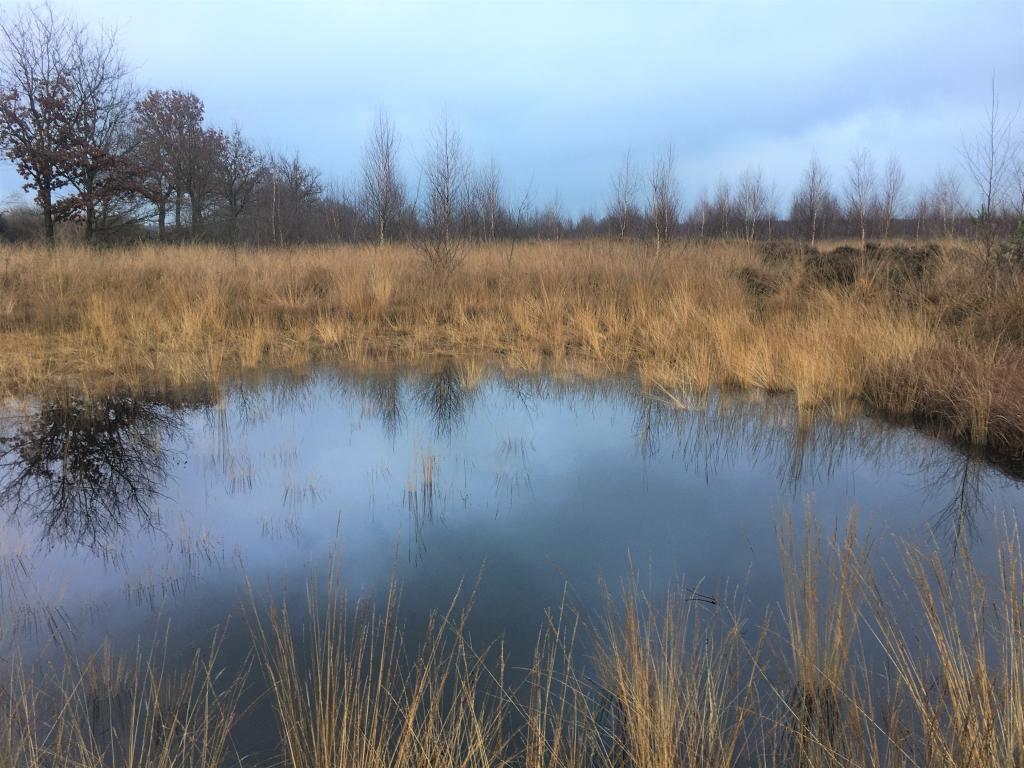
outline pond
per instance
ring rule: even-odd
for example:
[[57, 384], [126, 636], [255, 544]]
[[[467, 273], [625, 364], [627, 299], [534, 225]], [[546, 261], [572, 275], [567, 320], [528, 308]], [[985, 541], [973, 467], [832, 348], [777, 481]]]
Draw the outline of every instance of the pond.
[[[1017, 476], [919, 431], [860, 415], [841, 422], [797, 411], [789, 397], [717, 392], [706, 398], [642, 387], [636, 381], [515, 377], [464, 369], [450, 362], [425, 370], [358, 373], [324, 369], [301, 377], [269, 373], [258, 380], [152, 400], [125, 396], [11, 404], [5, 412], [0, 447], [0, 607], [10, 643], [29, 655], [95, 651], [105, 641], [125, 650], [161, 632], [174, 652], [199, 646], [238, 614], [251, 590], [302, 594], [310, 574], [338, 562], [341, 583], [349, 596], [381, 598], [393, 577], [402, 587], [402, 621], [414, 630], [459, 594], [474, 604], [465, 631], [476, 643], [501, 642], [511, 665], [528, 663], [547, 611], [568, 597], [583, 612], [599, 608], [603, 591], [636, 573], [655, 592], [677, 579], [710, 604], [737, 593], [753, 617], [778, 605], [783, 593], [776, 530], [782, 513], [809, 510], [825, 532], [844, 526], [853, 509], [876, 564], [898, 561], [905, 542], [935, 543], [949, 560], [991, 550], [996, 521], [1024, 509], [1024, 485]], [[244, 630], [228, 636], [224, 653], [245, 654]]]

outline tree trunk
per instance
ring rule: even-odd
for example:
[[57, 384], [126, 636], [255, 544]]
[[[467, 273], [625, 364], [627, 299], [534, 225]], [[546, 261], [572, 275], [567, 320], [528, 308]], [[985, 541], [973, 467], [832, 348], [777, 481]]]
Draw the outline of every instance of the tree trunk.
[[190, 233], [193, 239], [197, 238], [202, 228], [202, 198], [193, 193], [189, 193], [190, 214]]
[[161, 242], [166, 241], [166, 220], [167, 208], [166, 201], [161, 201], [158, 205], [158, 237]]
[[94, 240], [96, 225], [96, 217], [95, 206], [91, 204], [86, 206], [85, 217], [85, 222], [84, 239], [87, 244], [91, 244]]
[[43, 219], [45, 240], [51, 245], [55, 242], [55, 230], [52, 206], [52, 199], [49, 190], [40, 193], [40, 205]]
[[44, 209], [43, 213], [44, 229], [45, 238], [51, 246], [55, 241], [55, 230], [52, 211], [48, 209]]

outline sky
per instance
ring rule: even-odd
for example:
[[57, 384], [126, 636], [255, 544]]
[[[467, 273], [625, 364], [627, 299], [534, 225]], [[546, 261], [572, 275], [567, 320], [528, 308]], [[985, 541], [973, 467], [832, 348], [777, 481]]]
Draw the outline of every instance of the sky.
[[[981, 126], [994, 76], [1004, 112], [1015, 112], [1024, 102], [1024, 2], [703, 2], [699, 3], [381, 2], [81, 2], [54, 3], [97, 25], [115, 26], [139, 87], [190, 89], [205, 101], [209, 123], [226, 129], [236, 125], [258, 145], [293, 154], [318, 167], [327, 183], [352, 184], [376, 110], [386, 109], [400, 133], [403, 166], [413, 186], [420, 171], [427, 131], [444, 113], [459, 129], [476, 163], [497, 162], [511, 196], [528, 191], [535, 204], [557, 199], [565, 213], [602, 212], [610, 196], [610, 179], [627, 152], [642, 170], [668, 141], [673, 144], [684, 201], [749, 167], [762, 169], [786, 200], [812, 154], [828, 164], [838, 185], [853, 151], [866, 146], [880, 167], [892, 153], [900, 156], [912, 185], [926, 185], [937, 169], [957, 166], [962, 139]], [[5, 162], [0, 173], [0, 195], [21, 187], [14, 170]]]

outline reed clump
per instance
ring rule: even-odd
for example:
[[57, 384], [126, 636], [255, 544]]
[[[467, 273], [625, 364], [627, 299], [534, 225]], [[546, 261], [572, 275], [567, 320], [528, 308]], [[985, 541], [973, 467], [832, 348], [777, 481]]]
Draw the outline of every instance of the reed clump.
[[94, 655], [81, 660], [69, 651], [64, 665], [32, 666], [15, 657], [5, 657], [0, 665], [4, 673], [0, 687], [0, 764], [12, 768], [199, 768], [242, 764], [242, 756], [233, 748], [232, 735], [242, 713], [241, 699], [246, 683], [246, 670], [223, 676], [219, 659], [222, 637], [218, 636], [207, 646], [181, 658], [170, 659], [158, 643], [129, 655], [115, 655], [107, 645]]
[[856, 400], [881, 413], [934, 425], [962, 440], [1020, 457], [1024, 448], [1024, 357], [1024, 269], [987, 259], [970, 243], [875, 245], [864, 249], [841, 244], [811, 249], [793, 243], [679, 242], [653, 256], [644, 244], [622, 240], [470, 245], [458, 270], [437, 280], [413, 246], [233, 250], [214, 246], [142, 246], [117, 250], [12, 248], [0, 303], [0, 392], [33, 394], [52, 388], [137, 388], [221, 380], [251, 369], [319, 364], [413, 364], [447, 355], [519, 371], [574, 369], [600, 375], [634, 372], [653, 382], [703, 391], [723, 385], [793, 393], [802, 407], [844, 407]]
[[[1024, 558], [1017, 529], [1005, 526], [996, 570], [987, 579], [969, 560], [944, 561], [934, 549], [907, 548], [901, 565], [883, 573], [870, 568], [854, 522], [826, 539], [809, 515], [799, 529], [788, 517], [779, 528], [784, 596], [760, 622], [744, 618], [742, 590], [716, 597], [680, 582], [663, 592], [643, 587], [635, 576], [606, 597], [605, 605], [590, 618], [563, 599], [540, 628], [533, 661], [525, 671], [508, 668], [500, 645], [475, 646], [465, 629], [473, 593], [463, 594], [411, 636], [401, 618], [400, 589], [393, 583], [381, 605], [348, 602], [334, 566], [325, 582], [312, 576], [299, 603], [251, 594], [244, 608], [253, 650], [236, 674], [219, 661], [218, 642], [171, 665], [158, 647], [121, 657], [105, 652], [81, 662], [70, 652], [63, 666], [34, 667], [5, 652], [0, 661], [0, 764], [14, 768], [220, 768], [225, 767], [350, 768], [489, 766], [545, 768], [793, 767], [988, 768], [1021, 766], [1024, 755]], [[235, 738], [249, 713], [244, 701], [268, 704], [277, 722], [277, 754], [247, 754]]]

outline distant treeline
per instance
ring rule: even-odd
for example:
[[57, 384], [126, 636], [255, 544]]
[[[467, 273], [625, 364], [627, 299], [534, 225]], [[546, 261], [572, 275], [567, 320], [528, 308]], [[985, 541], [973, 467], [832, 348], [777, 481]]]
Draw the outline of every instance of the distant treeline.
[[831, 170], [812, 157], [794, 194], [786, 201], [760, 170], [749, 170], [733, 181], [724, 180], [687, 210], [681, 202], [676, 164], [670, 145], [643, 168], [628, 155], [612, 179], [604, 213], [568, 216], [556, 201], [538, 206], [530, 192], [512, 194], [495, 163], [474, 164], [456, 129], [446, 117], [430, 134], [417, 179], [402, 177], [401, 140], [393, 122], [381, 111], [365, 144], [359, 177], [342, 186], [327, 185], [319, 171], [295, 156], [260, 150], [237, 129], [225, 130], [207, 124], [202, 99], [189, 91], [137, 90], [112, 31], [96, 31], [71, 16], [45, 6], [15, 9], [0, 21], [0, 145], [35, 196], [35, 206], [16, 206], [0, 214], [0, 237], [9, 240], [54, 238], [59, 229], [92, 243], [148, 238], [271, 245], [332, 242], [434, 241], [444, 251], [453, 239], [549, 238], [606, 236], [650, 238], [659, 244], [676, 236], [763, 239], [782, 237], [799, 239], [976, 236], [991, 250], [1000, 239], [1015, 232], [1024, 217], [1024, 151], [1017, 126], [1001, 116], [994, 88], [985, 131], [974, 141], [964, 141], [956, 164], [937, 173], [933, 181], [912, 194], [897, 156], [878, 167], [867, 150], [856, 151], [845, 168]]

